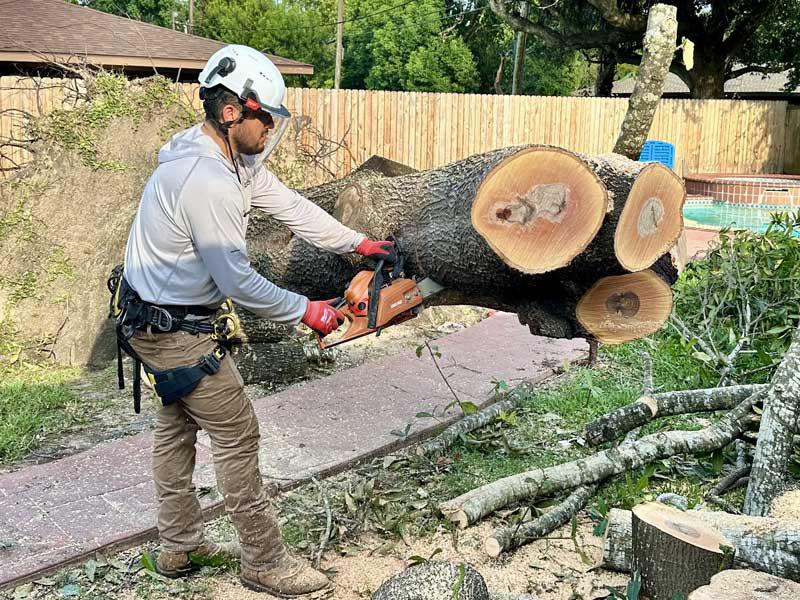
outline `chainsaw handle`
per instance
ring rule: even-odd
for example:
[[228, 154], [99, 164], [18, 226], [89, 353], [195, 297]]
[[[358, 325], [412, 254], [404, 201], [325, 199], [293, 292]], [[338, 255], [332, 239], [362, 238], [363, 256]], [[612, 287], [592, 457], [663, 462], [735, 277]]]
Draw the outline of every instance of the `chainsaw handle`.
[[[348, 330], [355, 318], [350, 310], [344, 297], [339, 297], [328, 302], [333, 307], [340, 310], [345, 315], [345, 321], [348, 325]], [[324, 336], [317, 332], [317, 339], [320, 349], [324, 350], [326, 347], [324, 343]], [[333, 331], [338, 331], [346, 323], [343, 323]]]

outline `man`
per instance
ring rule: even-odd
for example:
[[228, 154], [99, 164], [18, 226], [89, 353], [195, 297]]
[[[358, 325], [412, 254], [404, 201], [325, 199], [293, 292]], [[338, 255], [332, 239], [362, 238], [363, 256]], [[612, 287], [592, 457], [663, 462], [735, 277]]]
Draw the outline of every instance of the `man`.
[[[206, 121], [176, 135], [159, 151], [159, 165], [147, 183], [127, 244], [123, 282], [132, 294], [136, 314], [145, 315], [130, 328], [129, 344], [156, 386], [164, 404], [159, 410], [154, 428], [153, 469], [159, 507], [157, 521], [161, 544], [157, 565], [159, 573], [176, 578], [191, 570], [189, 554], [242, 556], [241, 581], [248, 587], [283, 597], [302, 595], [328, 586], [327, 577], [286, 552], [277, 522], [270, 513], [258, 466], [259, 427], [251, 403], [244, 397], [242, 380], [234, 363], [211, 335], [210, 315], [227, 297], [258, 315], [281, 323], [303, 323], [324, 336], [338, 327], [345, 317], [327, 301], [312, 301], [303, 296], [278, 287], [253, 270], [246, 251], [245, 235], [251, 208], [259, 208], [285, 224], [297, 235], [318, 247], [341, 254], [355, 252], [368, 257], [395, 260], [394, 244], [384, 241], [374, 242], [346, 227], [311, 202], [283, 185], [263, 164], [264, 157], [275, 147], [290, 115], [283, 103], [286, 89], [280, 72], [264, 55], [249, 47], [232, 45], [213, 54], [199, 77]], [[200, 508], [192, 483], [196, 435], [201, 427], [211, 437], [217, 482], [242, 546], [205, 543]], [[173, 385], [169, 395], [157, 383]]]

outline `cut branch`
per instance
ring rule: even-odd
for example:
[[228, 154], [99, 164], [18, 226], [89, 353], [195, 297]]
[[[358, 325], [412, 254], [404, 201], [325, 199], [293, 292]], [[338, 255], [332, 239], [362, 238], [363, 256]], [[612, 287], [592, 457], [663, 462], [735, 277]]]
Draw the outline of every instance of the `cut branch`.
[[611, 344], [617, 344], [647, 336], [660, 329], [666, 321], [672, 309], [672, 293], [670, 287], [652, 271], [642, 271], [637, 273], [601, 278], [583, 297], [577, 305], [577, 318], [584, 328], [600, 341]]
[[578, 486], [568, 497], [539, 517], [522, 525], [506, 527], [497, 529], [484, 541], [484, 550], [491, 557], [496, 558], [502, 553], [546, 536], [559, 527], [570, 521], [573, 516], [584, 507], [597, 490], [599, 485]]
[[686, 194], [683, 182], [672, 170], [661, 164], [653, 163], [642, 170], [633, 185], [619, 220], [615, 233], [615, 253], [621, 265], [630, 271], [638, 271], [648, 268], [661, 256], [670, 250], [676, 243], [683, 229], [683, 210]]
[[441, 512], [449, 519], [464, 528], [508, 504], [541, 496], [551, 496], [582, 485], [597, 483], [626, 471], [633, 470], [676, 454], [710, 452], [723, 447], [742, 435], [748, 423], [754, 399], [751, 397], [741, 403], [717, 424], [698, 431], [674, 431], [651, 434], [638, 441], [597, 453], [591, 456], [548, 468], [531, 470], [497, 480], [439, 505]]
[[584, 428], [584, 437], [588, 445], [594, 446], [611, 441], [638, 427], [646, 424], [655, 418], [683, 414], [731, 409], [744, 400], [757, 393], [762, 394], [769, 388], [766, 384], [760, 384], [660, 393], [641, 397], [635, 402], [620, 408], [589, 423]]

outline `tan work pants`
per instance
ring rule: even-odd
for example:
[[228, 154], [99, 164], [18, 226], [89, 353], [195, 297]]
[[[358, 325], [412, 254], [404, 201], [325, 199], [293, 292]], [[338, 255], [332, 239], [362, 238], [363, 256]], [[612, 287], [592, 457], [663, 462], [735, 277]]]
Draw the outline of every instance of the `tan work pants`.
[[[251, 402], [245, 397], [243, 381], [231, 356], [225, 356], [218, 373], [204, 377], [193, 392], [177, 403], [158, 409], [153, 435], [153, 472], [158, 502], [157, 525], [162, 546], [167, 550], [184, 552], [196, 549], [203, 542], [203, 521], [192, 478], [195, 465], [195, 443], [198, 429], [205, 429], [211, 440], [217, 484], [242, 546], [242, 563], [245, 568], [260, 570], [279, 559], [285, 553], [279, 527], [270, 510], [268, 499], [263, 487], [258, 463], [259, 429]], [[143, 361], [156, 371], [196, 364], [216, 346], [208, 334], [194, 335], [183, 332], [160, 334], [137, 331], [130, 342]]]

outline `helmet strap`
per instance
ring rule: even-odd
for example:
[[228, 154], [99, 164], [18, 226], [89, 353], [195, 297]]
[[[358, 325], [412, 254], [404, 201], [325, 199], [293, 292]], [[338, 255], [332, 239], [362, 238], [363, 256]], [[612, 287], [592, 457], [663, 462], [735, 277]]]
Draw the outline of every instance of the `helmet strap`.
[[230, 127], [243, 121], [244, 117], [240, 115], [239, 119], [227, 121], [212, 121], [212, 124], [224, 140], [236, 173], [237, 179], [241, 185], [241, 179], [236, 158], [234, 157], [231, 144], [229, 138], [229, 131]]

